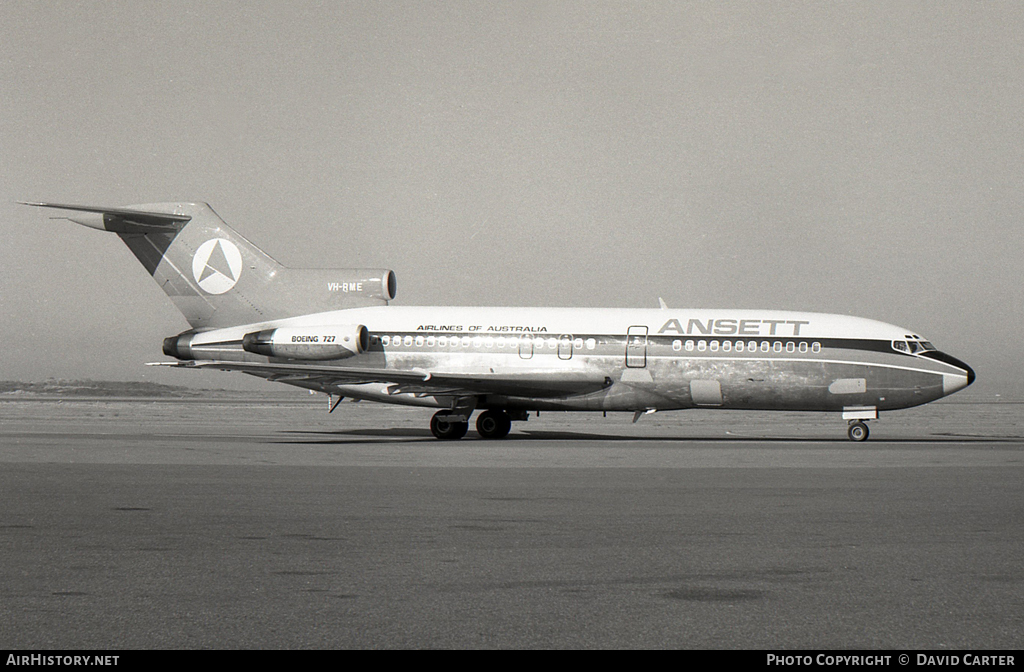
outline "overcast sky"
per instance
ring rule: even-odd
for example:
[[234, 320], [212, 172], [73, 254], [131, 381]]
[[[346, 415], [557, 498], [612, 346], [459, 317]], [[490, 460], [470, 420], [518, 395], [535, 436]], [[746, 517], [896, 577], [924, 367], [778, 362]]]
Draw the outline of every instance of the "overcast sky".
[[4, 244], [0, 246], [0, 379], [105, 378], [219, 386], [229, 374], [153, 370], [142, 363], [162, 359], [161, 340], [188, 325], [117, 237], [47, 217], [58, 214], [13, 204], [16, 199], [111, 205], [167, 201], [207, 201], [231, 225], [288, 266], [387, 266], [398, 273], [398, 304], [529, 305], [656, 307], [659, 295], [672, 307], [794, 309], [859, 315], [905, 326], [977, 368], [979, 393], [1022, 394], [1024, 151], [1024, 5], [1018, 2], [481, 2], [156, 2], [4, 0], [0, 5], [0, 197]]

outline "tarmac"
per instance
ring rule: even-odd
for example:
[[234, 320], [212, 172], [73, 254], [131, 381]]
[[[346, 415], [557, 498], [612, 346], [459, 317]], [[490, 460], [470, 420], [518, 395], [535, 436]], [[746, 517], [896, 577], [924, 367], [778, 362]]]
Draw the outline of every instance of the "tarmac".
[[1024, 638], [1024, 404], [943, 402], [882, 416], [866, 443], [849, 442], [841, 419], [822, 414], [684, 411], [647, 416], [545, 413], [518, 424], [507, 439], [438, 442], [428, 433], [429, 410], [345, 403], [328, 415], [324, 396], [285, 399], [64, 399], [6, 395], [0, 399], [0, 644], [13, 649], [501, 648], [880, 649], [977, 651], [1021, 648]]

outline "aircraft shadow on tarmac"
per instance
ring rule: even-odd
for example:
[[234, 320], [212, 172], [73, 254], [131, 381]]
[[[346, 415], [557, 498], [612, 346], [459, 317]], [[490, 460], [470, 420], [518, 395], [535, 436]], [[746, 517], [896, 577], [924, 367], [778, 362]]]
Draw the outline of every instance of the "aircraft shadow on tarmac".
[[322, 444], [432, 442], [447, 445], [457, 445], [468, 441], [472, 443], [483, 441], [496, 444], [537, 441], [630, 442], [673, 443], [735, 443], [739, 442], [762, 443], [839, 443], [849, 447], [869, 447], [884, 444], [930, 443], [934, 444], [957, 443], [1024, 443], [1024, 437], [970, 435], [945, 433], [916, 438], [912, 437], [887, 438], [861, 444], [852, 444], [845, 436], [827, 437], [772, 437], [733, 434], [717, 437], [683, 436], [640, 436], [552, 430], [512, 432], [502, 440], [483, 439], [470, 434], [457, 442], [449, 441], [439, 442], [427, 429], [407, 428], [363, 428], [357, 429], [328, 431], [294, 430], [284, 432], [289, 438], [272, 441], [283, 444]]

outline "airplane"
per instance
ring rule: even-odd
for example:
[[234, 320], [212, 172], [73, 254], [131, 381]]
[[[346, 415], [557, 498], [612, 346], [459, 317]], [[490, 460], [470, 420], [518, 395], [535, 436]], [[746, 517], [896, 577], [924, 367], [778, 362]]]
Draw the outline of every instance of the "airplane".
[[843, 415], [852, 441], [864, 441], [870, 436], [866, 421], [877, 419], [880, 412], [914, 407], [949, 395], [974, 383], [976, 373], [965, 363], [941, 351], [914, 331], [874, 320], [837, 314], [768, 310], [673, 310], [662, 301], [659, 309], [395, 306], [396, 275], [384, 268], [298, 269], [284, 267], [227, 225], [206, 203], [157, 203], [113, 208], [19, 201], [24, 205], [72, 211], [62, 219], [118, 235], [185, 317], [191, 328], [163, 340], [163, 354], [175, 359], [151, 365], [236, 371], [329, 395], [330, 412], [345, 398], [435, 408], [429, 428], [437, 439], [454, 440], [465, 436], [473, 413], [477, 410], [476, 431], [485, 439], [506, 438], [513, 423], [541, 411], [632, 411], [634, 422], [649, 412], [695, 408], [825, 412]]

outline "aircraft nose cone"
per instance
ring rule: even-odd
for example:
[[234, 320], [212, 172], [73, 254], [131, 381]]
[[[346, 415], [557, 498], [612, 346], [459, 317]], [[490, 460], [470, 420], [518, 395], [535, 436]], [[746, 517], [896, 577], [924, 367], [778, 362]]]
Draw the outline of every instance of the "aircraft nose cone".
[[949, 395], [972, 384], [976, 377], [975, 371], [970, 366], [958, 359], [942, 353], [941, 361], [952, 365], [962, 370], [964, 373], [949, 373], [943, 374], [943, 391], [944, 395]]
[[943, 395], [949, 395], [966, 387], [970, 384], [971, 379], [970, 376], [966, 376], [954, 374], [943, 374]]

